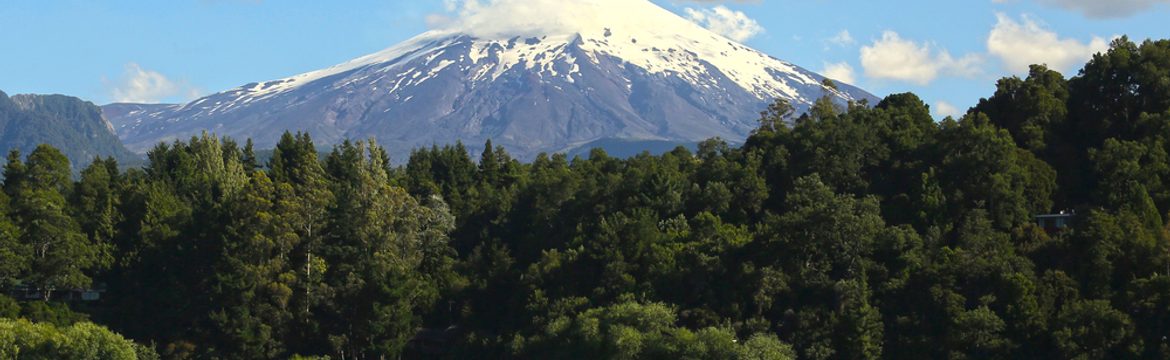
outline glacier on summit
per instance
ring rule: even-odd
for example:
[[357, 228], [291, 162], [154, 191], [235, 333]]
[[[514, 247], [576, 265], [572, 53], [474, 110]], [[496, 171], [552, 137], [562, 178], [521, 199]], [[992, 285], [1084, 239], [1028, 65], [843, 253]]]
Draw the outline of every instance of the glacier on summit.
[[646, 0], [498, 0], [487, 3], [468, 1], [455, 21], [385, 50], [328, 68], [277, 80], [253, 83], [180, 105], [107, 105], [108, 116], [128, 148], [142, 152], [160, 142], [182, 139], [207, 131], [238, 139], [253, 138], [259, 148], [271, 148], [284, 130], [309, 132], [321, 146], [348, 139], [374, 138], [400, 160], [415, 147], [462, 142], [476, 145], [490, 139], [524, 160], [543, 152], [560, 152], [603, 140], [696, 142], [713, 136], [740, 142], [755, 128], [759, 111], [775, 98], [787, 99], [801, 111], [823, 95], [839, 103], [877, 100], [873, 95], [849, 85], [824, 86], [824, 77], [716, 34]]

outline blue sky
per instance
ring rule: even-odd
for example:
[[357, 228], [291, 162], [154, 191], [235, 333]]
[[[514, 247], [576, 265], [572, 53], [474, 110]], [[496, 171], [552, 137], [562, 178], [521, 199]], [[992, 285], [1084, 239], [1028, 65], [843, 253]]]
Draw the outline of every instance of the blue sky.
[[[115, 101], [178, 102], [252, 82], [280, 78], [332, 65], [394, 45], [428, 29], [428, 23], [441, 16], [452, 17], [461, 0], [167, 0], [12, 0], [0, 8], [0, 42], [5, 50], [0, 58], [0, 90], [10, 93], [63, 93], [103, 104]], [[992, 93], [997, 78], [1021, 74], [1029, 62], [1049, 63], [1070, 76], [1113, 37], [1126, 34], [1135, 40], [1170, 37], [1170, 0], [966, 0], [962, 1], [896, 0], [787, 0], [685, 1], [657, 0], [653, 1], [683, 16], [704, 19], [702, 23], [767, 53], [809, 69], [852, 82], [880, 96], [909, 90], [919, 94], [941, 115], [959, 112]]]

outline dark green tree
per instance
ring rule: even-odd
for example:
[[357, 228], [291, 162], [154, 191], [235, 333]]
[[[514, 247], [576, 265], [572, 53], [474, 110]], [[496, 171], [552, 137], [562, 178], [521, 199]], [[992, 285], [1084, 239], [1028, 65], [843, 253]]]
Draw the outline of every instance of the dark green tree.
[[40, 146], [29, 155], [22, 174], [12, 197], [12, 212], [21, 230], [21, 242], [31, 250], [28, 275], [24, 278], [42, 293], [44, 300], [50, 300], [54, 291], [90, 286], [91, 279], [89, 271], [101, 266], [106, 258], [103, 245], [90, 242], [82, 232], [76, 220], [68, 214], [66, 200], [72, 186], [69, 160], [60, 152], [50, 146]]
[[965, 212], [980, 208], [985, 209], [996, 226], [1006, 230], [1031, 220], [1032, 215], [1050, 212], [1053, 205], [1052, 195], [1056, 188], [1056, 173], [1052, 168], [1029, 152], [1017, 147], [1008, 132], [994, 127], [981, 113], [965, 117], [961, 122], [944, 122], [938, 139], [939, 181], [949, 204], [948, 217], [954, 219], [961, 218]]
[[1140, 351], [1140, 343], [1135, 343], [1132, 320], [1124, 313], [1113, 308], [1106, 300], [1083, 300], [1068, 305], [1060, 313], [1052, 336], [1061, 357], [1071, 359], [1126, 358], [1136, 358]]
[[0, 195], [0, 289], [8, 288], [22, 275], [27, 272], [30, 258], [30, 248], [21, 241], [21, 235], [19, 227], [9, 218], [9, 200], [7, 195]]
[[324, 344], [311, 342], [319, 328], [311, 314], [313, 308], [320, 305], [325, 299], [328, 289], [324, 282], [325, 271], [329, 266], [324, 260], [322, 253], [326, 235], [329, 208], [334, 200], [333, 191], [330, 187], [330, 181], [311, 138], [307, 133], [285, 133], [278, 144], [269, 165], [274, 188], [273, 211], [280, 221], [293, 229], [293, 233], [279, 239], [288, 266], [295, 271], [296, 280], [291, 284], [294, 290], [289, 305], [294, 312], [294, 322], [288, 342], [294, 352], [309, 353], [314, 346], [319, 347]]
[[1063, 75], [1042, 65], [1032, 65], [1026, 79], [1011, 77], [998, 80], [996, 93], [992, 97], [980, 100], [974, 111], [987, 115], [993, 124], [1010, 132], [1019, 147], [1029, 150], [1040, 156], [1048, 147], [1055, 130], [1063, 126], [1068, 114], [1067, 104], [1069, 96], [1068, 84]]
[[323, 332], [336, 353], [342, 357], [363, 357], [395, 356], [401, 353], [421, 322], [423, 312], [433, 306], [452, 277], [452, 254], [446, 234], [454, 227], [454, 221], [443, 203], [436, 199], [422, 205], [402, 189], [390, 185], [383, 152], [373, 143], [358, 143], [341, 144], [328, 158], [328, 167], [334, 175], [336, 201], [330, 210], [324, 261], [329, 270], [325, 274], [325, 281], [332, 290], [322, 322]]

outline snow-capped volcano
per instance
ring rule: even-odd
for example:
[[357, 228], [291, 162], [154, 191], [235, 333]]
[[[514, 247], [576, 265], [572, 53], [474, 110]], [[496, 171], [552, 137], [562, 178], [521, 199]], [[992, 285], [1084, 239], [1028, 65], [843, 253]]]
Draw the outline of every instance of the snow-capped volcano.
[[541, 152], [563, 151], [602, 139], [690, 141], [716, 137], [740, 141], [755, 127], [759, 111], [774, 98], [785, 98], [801, 109], [824, 95], [841, 102], [875, 99], [871, 94], [841, 83], [835, 88], [822, 85], [824, 77], [767, 55], [709, 31], [646, 0], [498, 0], [488, 5], [470, 4], [459, 19], [443, 29], [427, 32], [394, 47], [322, 70], [278, 80], [249, 84], [183, 105], [128, 108], [111, 105], [111, 120], [129, 148], [144, 151], [159, 142], [185, 138], [205, 130], [240, 139], [253, 138], [260, 147], [271, 147], [285, 129], [309, 131], [320, 144], [373, 137], [401, 158], [412, 148], [453, 142], [480, 143], [489, 138], [525, 159]]

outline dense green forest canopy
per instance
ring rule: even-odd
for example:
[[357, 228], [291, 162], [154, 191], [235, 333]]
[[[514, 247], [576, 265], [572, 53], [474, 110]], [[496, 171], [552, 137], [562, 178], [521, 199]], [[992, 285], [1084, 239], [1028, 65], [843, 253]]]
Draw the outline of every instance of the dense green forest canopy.
[[[50, 146], [8, 156], [0, 202], [0, 286], [21, 301], [0, 297], [0, 317], [35, 320], [0, 321], [0, 327], [108, 339], [109, 351], [153, 357], [149, 347], [125, 345], [121, 336], [152, 346], [163, 358], [257, 359], [314, 356], [342, 359], [389, 358], [849, 359], [1170, 358], [1170, 111], [1170, 41], [1131, 42], [1122, 37], [1072, 79], [1039, 65], [1025, 78], [1007, 78], [963, 117], [936, 122], [917, 95], [896, 93], [879, 102], [841, 108], [826, 99], [798, 118], [780, 101], [762, 113], [759, 129], [739, 148], [716, 139], [663, 154], [616, 158], [595, 149], [588, 157], [542, 156], [524, 165], [488, 142], [476, 160], [462, 144], [418, 150], [400, 167], [374, 142], [345, 142], [321, 157], [307, 134], [286, 134], [265, 164], [259, 162], [251, 146], [208, 135], [154, 148], [145, 167], [122, 172], [113, 160], [94, 160], [74, 182], [65, 156]], [[1067, 228], [1040, 227], [1034, 216], [1069, 210]], [[103, 289], [100, 301], [71, 301], [74, 290]], [[16, 341], [0, 332], [0, 354]], [[112, 335], [86, 322], [101, 324], [122, 335]]]
[[[97, 156], [117, 158], [123, 165], [141, 165], [140, 156], [126, 149], [116, 135], [111, 125], [103, 116], [101, 108], [89, 102], [77, 98], [60, 95], [17, 95], [10, 97], [0, 90], [0, 150], [19, 149], [27, 154], [41, 144], [50, 144], [66, 154], [71, 160], [84, 161]], [[78, 167], [85, 165], [79, 162]]]

